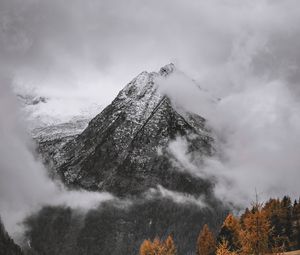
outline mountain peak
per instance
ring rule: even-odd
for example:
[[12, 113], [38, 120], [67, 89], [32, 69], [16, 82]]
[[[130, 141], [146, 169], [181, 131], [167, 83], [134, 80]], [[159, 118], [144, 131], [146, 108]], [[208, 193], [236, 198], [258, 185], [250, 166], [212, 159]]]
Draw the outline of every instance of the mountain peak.
[[175, 69], [175, 64], [171, 63], [160, 68], [159, 72], [151, 72], [143, 71], [121, 90], [117, 98], [120, 99], [126, 100], [131, 99], [138, 99], [139, 101], [143, 98], [148, 95], [149, 96], [155, 94], [156, 94], [156, 97], [160, 97], [163, 95], [159, 95], [158, 90], [158, 86], [155, 81], [155, 78], [159, 76], [165, 77], [173, 73]]
[[[79, 188], [98, 191], [106, 191], [125, 200], [115, 200], [87, 213], [84, 220], [77, 220], [69, 210], [65, 213], [61, 209], [57, 212], [50, 208], [50, 212], [43, 211], [47, 216], [46, 229], [44, 213], [38, 220], [39, 224], [33, 223], [33, 233], [30, 237], [31, 243], [39, 247], [40, 233], [47, 237], [53, 233], [50, 240], [55, 240], [52, 244], [46, 243], [43, 248], [47, 249], [47, 254], [61, 254], [61, 244], [66, 242], [71, 251], [80, 252], [84, 254], [101, 249], [102, 254], [119, 255], [128, 250], [132, 254], [138, 253], [138, 247], [142, 240], [156, 232], [162, 233], [167, 229], [174, 230], [179, 244], [178, 249], [181, 254], [193, 254], [194, 244], [189, 243], [197, 237], [198, 231], [190, 231], [196, 223], [200, 225], [210, 219], [218, 219], [213, 215], [223, 215], [223, 209], [219, 207], [221, 203], [215, 199], [212, 191], [214, 183], [206, 178], [194, 175], [191, 171], [201, 171], [201, 160], [213, 152], [212, 139], [205, 128], [205, 120], [199, 116], [182, 111], [178, 112], [168, 97], [159, 91], [156, 78], [164, 79], [167, 75], [171, 75], [175, 68], [172, 63], [161, 68], [160, 72], [143, 72], [131, 81], [106, 108], [91, 121], [86, 129], [79, 135], [68, 140], [59, 140], [43, 142], [40, 147], [40, 151], [47, 156], [44, 161], [61, 176], [64, 183], [73, 188]], [[56, 234], [57, 223], [52, 226], [52, 222], [56, 222], [57, 215], [62, 216], [67, 225], [63, 225], [63, 236]], [[191, 163], [186, 163], [189, 158], [197, 161], [197, 168]], [[54, 247], [57, 252], [51, 253], [48, 247]], [[117, 236], [117, 242], [118, 249], [115, 249], [116, 239], [109, 236]], [[189, 153], [183, 157], [184, 149]], [[169, 216], [168, 220], [166, 225], [165, 215]], [[37, 225], [42, 227], [36, 232]], [[75, 222], [81, 222], [78, 228]], [[162, 228], [156, 231], [157, 226]]]
[[172, 63], [170, 63], [166, 65], [161, 68], [159, 72], [160, 75], [166, 76], [173, 72], [175, 69], [175, 65]]
[[174, 163], [174, 159], [168, 150], [169, 143], [179, 136], [189, 141], [189, 151], [196, 151], [201, 155], [210, 155], [212, 149], [211, 140], [204, 127], [204, 119], [199, 116], [194, 116], [188, 113], [177, 112], [168, 97], [161, 93], [155, 80], [159, 76], [164, 77], [171, 74], [175, 70], [175, 66], [171, 63], [161, 68], [159, 72], [142, 72], [121, 90], [113, 102], [92, 120], [84, 131], [72, 141], [63, 146], [63, 157], [60, 164], [56, 165], [57, 171], [61, 173], [63, 179], [66, 184], [87, 189], [108, 191], [120, 196], [141, 194], [151, 188], [161, 185], [165, 188], [198, 195], [207, 191], [208, 186], [205, 181], [191, 176], [177, 164]]

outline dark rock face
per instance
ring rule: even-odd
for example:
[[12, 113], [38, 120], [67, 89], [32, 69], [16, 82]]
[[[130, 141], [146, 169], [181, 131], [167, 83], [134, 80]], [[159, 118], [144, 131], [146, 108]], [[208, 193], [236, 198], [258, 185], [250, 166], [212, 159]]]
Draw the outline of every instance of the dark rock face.
[[[135, 195], [145, 191], [159, 184], [168, 189], [194, 194], [200, 194], [208, 190], [208, 184], [198, 178], [192, 177], [184, 170], [184, 166], [175, 166], [170, 159], [174, 157], [168, 151], [169, 142], [173, 140], [178, 136], [183, 137], [188, 141], [188, 151], [196, 151], [200, 155], [210, 155], [212, 150], [210, 138], [204, 126], [204, 118], [187, 113], [180, 114], [175, 110], [168, 98], [160, 93], [154, 78], [170, 75], [175, 67], [171, 64], [161, 69], [159, 73], [151, 73], [143, 72], [123, 89], [112, 103], [91, 121], [83, 133], [64, 145], [60, 145], [64, 140], [62, 139], [53, 146], [53, 142], [49, 141], [44, 144], [44, 154], [52, 155], [52, 165], [68, 185], [79, 187], [90, 190], [101, 190], [111, 192], [118, 196]], [[58, 146], [60, 150], [60, 157], [56, 157]]]
[[5, 230], [3, 225], [1, 221], [0, 222], [0, 254], [7, 255], [21, 255], [23, 254], [20, 247], [14, 243], [14, 242], [9, 236]]
[[[190, 174], [186, 165], [178, 160], [168, 146], [179, 137], [185, 141], [188, 152], [201, 162], [202, 157], [209, 156], [213, 153], [212, 139], [205, 127], [205, 120], [199, 116], [175, 109], [169, 98], [159, 92], [156, 77], [161, 79], [173, 73], [174, 66], [170, 64], [161, 69], [159, 73], [151, 73], [143, 72], [127, 85], [118, 95], [113, 102], [91, 121], [86, 129], [80, 135], [41, 140], [39, 150], [48, 166], [58, 174], [69, 187], [100, 191], [109, 191], [117, 197], [116, 201], [107, 202], [83, 216], [68, 208], [45, 208], [37, 215], [28, 220], [28, 237], [32, 246], [38, 254], [53, 255], [91, 255], [96, 254], [111, 255], [138, 254], [138, 248], [144, 239], [157, 236], [164, 237], [169, 234], [173, 234], [180, 254], [194, 254], [197, 236], [204, 223], [215, 229], [223, 219], [226, 210], [214, 196], [212, 182]], [[130, 201], [129, 205], [123, 206], [124, 201]], [[200, 205], [200, 200], [206, 205]], [[161, 188], [162, 193], [156, 192]]]

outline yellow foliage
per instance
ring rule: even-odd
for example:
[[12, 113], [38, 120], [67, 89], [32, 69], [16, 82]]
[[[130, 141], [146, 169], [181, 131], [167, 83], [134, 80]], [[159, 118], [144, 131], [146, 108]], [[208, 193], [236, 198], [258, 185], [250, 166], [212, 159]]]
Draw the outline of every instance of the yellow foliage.
[[175, 244], [172, 237], [169, 235], [165, 241], [164, 244], [164, 253], [162, 254], [167, 255], [175, 255], [177, 252], [177, 248], [176, 250]]
[[168, 236], [168, 237], [164, 242], [160, 241], [160, 239], [156, 237], [152, 242], [149, 240], [144, 240], [140, 247], [140, 251], [139, 254], [142, 255], [176, 255], [177, 253], [177, 251], [173, 240], [171, 236]]
[[[223, 224], [222, 228], [225, 228], [231, 233], [230, 240], [226, 240], [227, 242], [227, 246], [232, 248], [236, 249], [240, 248], [240, 242], [239, 237], [241, 229], [241, 226], [239, 220], [230, 213], [226, 218]], [[224, 237], [225, 239], [227, 238], [225, 237]]]
[[208, 226], [208, 225], [205, 224], [198, 237], [196, 250], [196, 254], [199, 255], [212, 255], [215, 253], [216, 247], [216, 242], [213, 234], [210, 230]]
[[145, 241], [141, 244], [140, 249], [140, 250], [139, 254], [142, 255], [155, 255], [152, 242], [149, 240], [143, 240]]
[[247, 214], [244, 219], [244, 226], [240, 233], [240, 241], [242, 246], [242, 250], [243, 254], [252, 254], [256, 255], [265, 254], [268, 252], [268, 238], [270, 231], [270, 224], [266, 212], [259, 207], [256, 207], [253, 211]]
[[218, 245], [216, 253], [216, 255], [237, 255], [237, 253], [235, 252], [231, 252], [229, 249], [228, 245], [228, 241], [224, 240]]
[[231, 230], [236, 231], [238, 232], [240, 229], [240, 225], [239, 220], [230, 213], [226, 218], [223, 224], [223, 226], [224, 226]]

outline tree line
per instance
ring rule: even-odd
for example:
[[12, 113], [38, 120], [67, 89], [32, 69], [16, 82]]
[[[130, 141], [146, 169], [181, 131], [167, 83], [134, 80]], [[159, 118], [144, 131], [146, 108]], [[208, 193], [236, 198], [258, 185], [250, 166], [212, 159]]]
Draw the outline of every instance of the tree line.
[[[290, 197], [285, 196], [281, 199], [271, 199], [263, 204], [256, 202], [249, 208], [246, 208], [242, 214], [238, 217], [230, 213], [227, 216], [217, 232], [211, 231], [208, 225], [204, 225], [200, 232], [196, 241], [195, 253], [198, 255], [221, 255], [252, 254], [256, 255], [269, 254], [281, 254], [286, 251], [291, 251], [300, 249], [300, 199], [292, 202]], [[139, 255], [178, 255], [175, 243], [172, 236], [170, 234], [165, 240], [161, 240], [157, 237], [152, 241], [148, 239], [141, 243]]]

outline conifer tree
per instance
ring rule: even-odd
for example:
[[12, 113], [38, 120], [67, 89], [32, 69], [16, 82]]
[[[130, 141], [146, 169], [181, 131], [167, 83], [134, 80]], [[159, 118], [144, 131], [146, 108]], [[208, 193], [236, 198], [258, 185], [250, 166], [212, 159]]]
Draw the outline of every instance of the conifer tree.
[[199, 255], [212, 255], [215, 253], [216, 249], [216, 242], [213, 234], [210, 230], [208, 226], [208, 225], [205, 224], [199, 234], [197, 241], [196, 254]]
[[246, 208], [244, 213], [241, 215], [240, 220], [240, 224], [243, 229], [244, 226], [244, 220], [250, 212], [249, 208]]
[[176, 255], [177, 251], [173, 240], [171, 236], [167, 236], [169, 237], [163, 242], [157, 237], [152, 242], [149, 240], [144, 240], [140, 247], [139, 255]]
[[295, 245], [295, 249], [299, 250], [300, 248], [300, 222], [298, 221], [297, 220], [295, 227], [294, 235]]
[[164, 242], [163, 245], [164, 246], [163, 249], [163, 255], [175, 255], [177, 254], [177, 250], [175, 246], [175, 244], [172, 237], [171, 236], [170, 234]]
[[269, 234], [269, 248], [272, 249], [284, 249], [284, 245], [286, 241], [286, 237], [283, 234], [283, 227], [282, 204], [280, 200], [281, 199], [270, 199], [265, 205], [263, 209], [267, 214], [267, 216], [271, 226], [271, 230]]
[[223, 240], [222, 239], [218, 245], [216, 252], [216, 255], [236, 255], [238, 254], [234, 251], [230, 251], [228, 243], [228, 241], [224, 239]]
[[143, 240], [145, 241], [141, 244], [139, 254], [142, 255], [155, 255], [152, 242], [149, 240]]
[[282, 200], [282, 210], [283, 228], [283, 235], [286, 239], [285, 245], [286, 249], [286, 250], [290, 250], [290, 243], [292, 239], [293, 234], [292, 227], [293, 223], [292, 222], [292, 206], [290, 197], [286, 196], [284, 196]]
[[240, 234], [241, 227], [238, 219], [233, 216], [234, 215], [230, 213], [226, 218], [221, 228], [218, 238], [218, 243], [220, 243], [226, 241], [227, 246], [230, 251], [236, 251], [240, 249], [239, 232]]
[[262, 206], [260, 204], [256, 203], [251, 212], [246, 215], [244, 219], [244, 224], [243, 228], [240, 233], [240, 240], [242, 248], [242, 254], [250, 254], [259, 255], [267, 253], [268, 249], [268, 238], [270, 231], [270, 224], [267, 215], [266, 211], [262, 210]]
[[155, 255], [163, 255], [163, 242], [161, 242], [161, 241], [157, 236], [154, 240], [152, 245], [153, 249]]
[[293, 239], [293, 245], [294, 249], [300, 249], [300, 203], [296, 199], [293, 206], [292, 215], [294, 216], [292, 217], [293, 221], [293, 236], [292, 241]]

